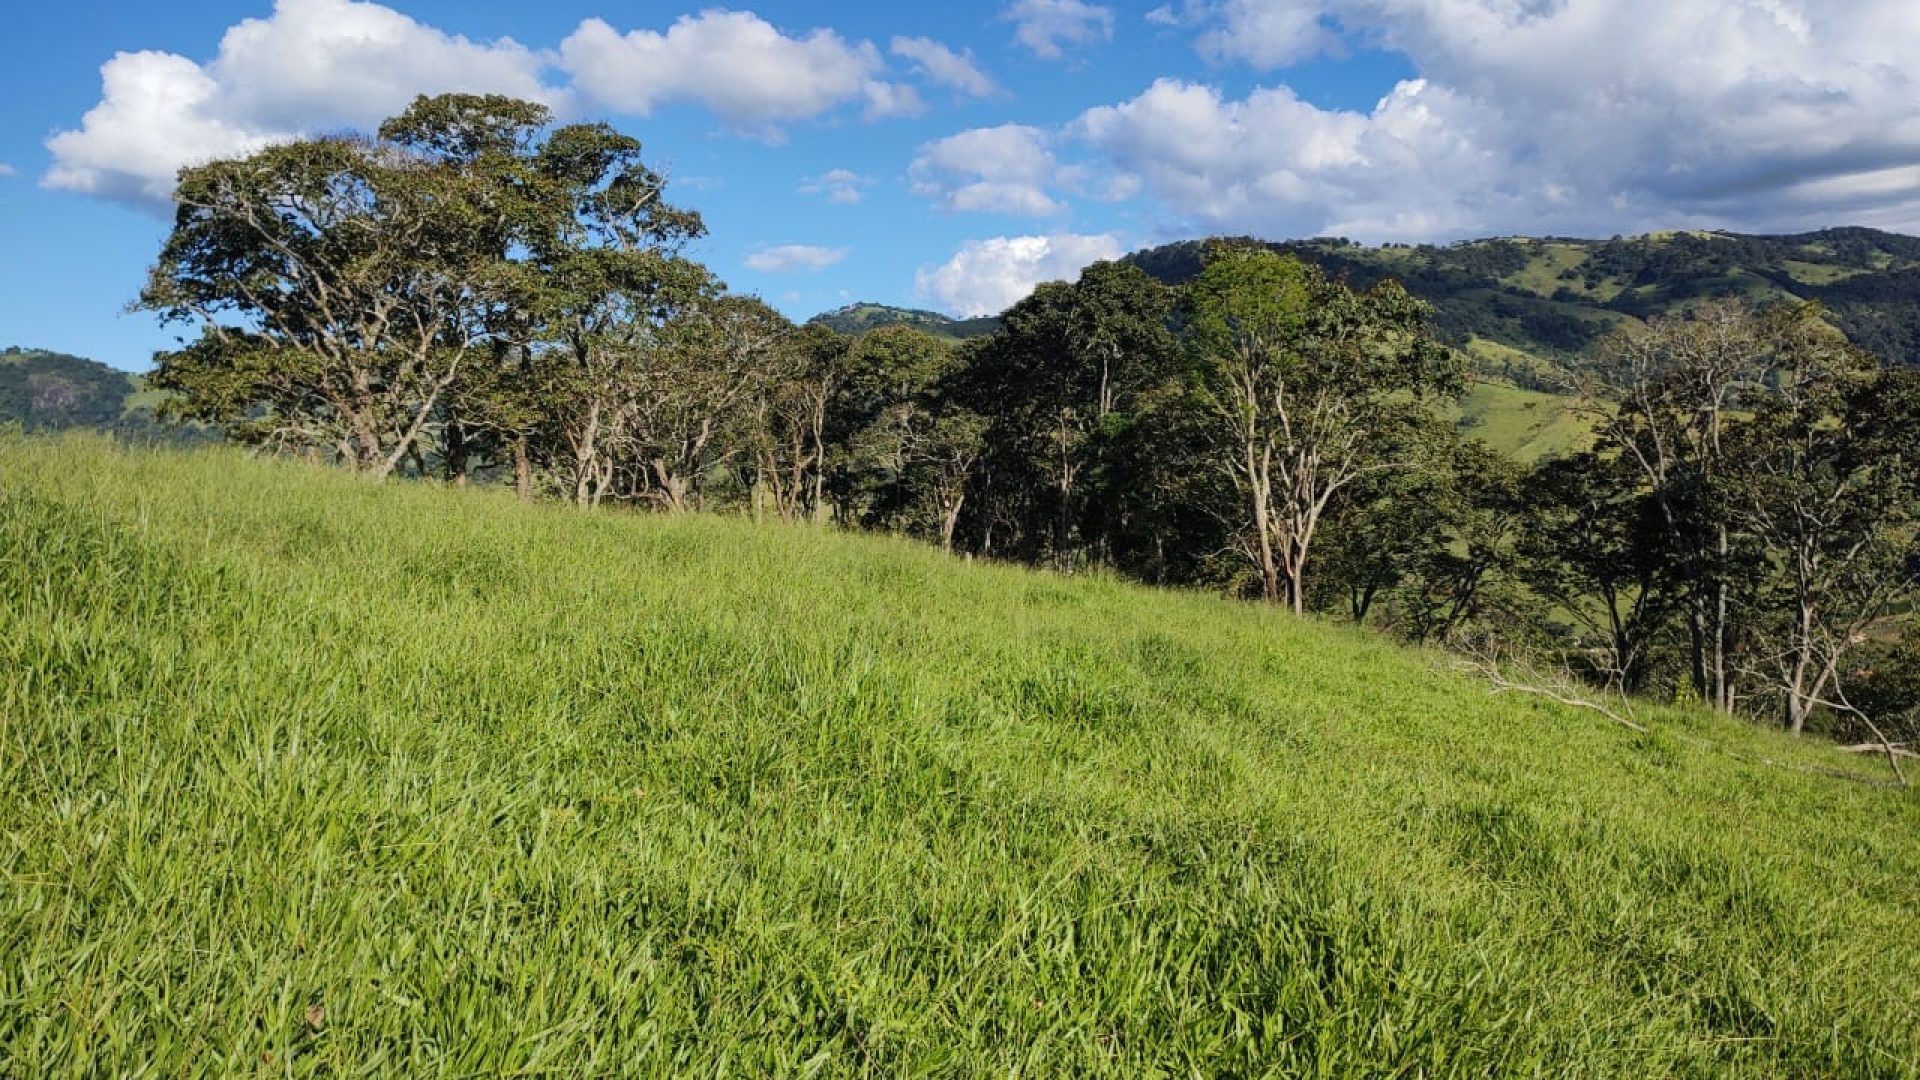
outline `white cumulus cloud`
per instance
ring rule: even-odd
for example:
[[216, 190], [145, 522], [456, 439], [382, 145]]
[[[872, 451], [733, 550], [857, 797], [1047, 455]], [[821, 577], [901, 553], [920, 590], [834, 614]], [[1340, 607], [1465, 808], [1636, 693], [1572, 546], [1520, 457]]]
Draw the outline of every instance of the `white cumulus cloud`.
[[[1239, 60], [1261, 68], [1273, 68], [1308, 58], [1328, 48], [1334, 39], [1323, 21], [1328, 4], [1267, 0], [1227, 0], [1217, 5], [1212, 18], [1218, 22], [1200, 36], [1198, 47], [1202, 53], [1218, 60]], [[1207, 21], [1208, 17], [1197, 5], [1189, 5], [1188, 18]]]
[[1040, 128], [1015, 124], [968, 130], [922, 145], [908, 170], [913, 191], [933, 201], [936, 206], [949, 211], [993, 212], [1026, 216], [1046, 216], [1064, 209], [1045, 189], [1056, 179], [1058, 165], [1050, 146], [1052, 135]]
[[956, 53], [945, 45], [930, 38], [895, 36], [890, 43], [891, 53], [913, 62], [919, 73], [932, 82], [972, 97], [989, 97], [997, 92], [996, 83], [978, 67], [971, 52]]
[[1057, 234], [1049, 236], [997, 237], [965, 243], [946, 263], [922, 268], [916, 275], [916, 291], [922, 299], [967, 318], [998, 314], [1027, 296], [1042, 282], [1071, 279], [1090, 263], [1118, 258], [1122, 252], [1118, 239], [1112, 235]]
[[575, 87], [593, 102], [621, 112], [643, 115], [676, 100], [700, 102], [738, 128], [771, 135], [781, 123], [813, 117], [850, 103], [863, 103], [868, 116], [907, 115], [922, 108], [913, 90], [881, 80], [885, 62], [871, 42], [849, 42], [830, 29], [816, 29], [803, 36], [790, 37], [754, 13], [715, 9], [679, 18], [665, 32], [634, 30], [623, 35], [602, 19], [587, 19], [560, 44], [560, 64], [573, 78]]
[[1507, 177], [1460, 132], [1477, 122], [1470, 108], [1448, 91], [1417, 80], [1401, 84], [1369, 113], [1321, 110], [1284, 87], [1255, 91], [1242, 101], [1225, 100], [1215, 88], [1163, 79], [1127, 103], [1087, 111], [1073, 127], [1073, 133], [1102, 150], [1123, 175], [1134, 177], [1178, 215], [1206, 229], [1251, 231], [1288, 236], [1334, 232], [1377, 237], [1426, 237], [1475, 228], [1475, 214], [1500, 200]]
[[1096, 44], [1111, 40], [1114, 22], [1113, 9], [1086, 3], [1082, 0], [1017, 0], [1003, 10], [1001, 19], [1015, 23], [1015, 40], [1039, 57], [1053, 59], [1063, 56], [1066, 48]]
[[[868, 118], [919, 114], [926, 106], [913, 86], [886, 79], [886, 62], [872, 42], [846, 40], [826, 28], [791, 37], [750, 12], [715, 10], [682, 17], [662, 31], [636, 30], [623, 35], [601, 19], [587, 19], [553, 51], [533, 49], [508, 38], [480, 42], [439, 30], [371, 0], [277, 0], [271, 14], [228, 27], [210, 61], [159, 51], [121, 52], [102, 65], [102, 98], [73, 127], [47, 140], [53, 159], [44, 184], [164, 210], [179, 168], [318, 132], [369, 128], [403, 109], [416, 95], [447, 92], [497, 93], [540, 101], [570, 113], [582, 98], [596, 110], [644, 115], [672, 101], [702, 104], [738, 130], [775, 138], [782, 124], [853, 106]], [[920, 62], [934, 81], [957, 78], [960, 70], [929, 55]]]
[[866, 189], [874, 184], [874, 179], [847, 169], [833, 169], [819, 176], [804, 180], [797, 190], [799, 194], [824, 197], [831, 203], [852, 205], [864, 200]]
[[388, 8], [355, 0], [278, 0], [270, 17], [245, 20], [226, 30], [214, 59], [204, 65], [177, 54], [153, 51], [119, 53], [102, 66], [103, 96], [74, 129], [60, 132], [47, 141], [55, 161], [45, 178], [46, 185], [151, 206], [165, 206], [181, 166], [253, 150], [321, 127], [368, 126], [402, 109], [416, 94], [448, 91], [495, 92], [556, 103], [564, 95], [542, 81], [540, 56], [508, 38], [482, 44], [426, 26]]
[[756, 271], [771, 273], [786, 273], [820, 270], [843, 261], [849, 253], [849, 249], [804, 245], [781, 245], [763, 249], [749, 254], [745, 260], [747, 267]]
[[1418, 72], [1367, 111], [1318, 108], [1276, 84], [1231, 99], [1213, 87], [1161, 79], [1133, 99], [1084, 113], [1069, 129], [1193, 227], [1295, 234], [1336, 231], [1364, 239], [1416, 239], [1511, 231], [1600, 233], [1679, 225], [1781, 230], [1848, 222], [1907, 229], [1920, 224], [1920, 83], [1909, 58], [1920, 53], [1920, 4], [1896, 0], [1429, 0], [1192, 0], [1155, 18], [1199, 26], [1196, 48], [1213, 59], [1269, 70], [1356, 45], [1400, 51]]

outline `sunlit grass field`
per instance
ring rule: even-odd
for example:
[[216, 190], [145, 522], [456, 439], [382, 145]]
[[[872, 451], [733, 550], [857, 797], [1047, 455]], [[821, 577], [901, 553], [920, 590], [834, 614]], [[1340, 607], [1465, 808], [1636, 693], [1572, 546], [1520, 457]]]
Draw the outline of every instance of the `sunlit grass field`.
[[1445, 414], [1455, 422], [1466, 436], [1483, 441], [1495, 450], [1528, 465], [1550, 455], [1574, 453], [1592, 447], [1594, 421], [1576, 410], [1573, 398], [1526, 390], [1491, 381], [1476, 382], [1459, 401], [1449, 406]]
[[1793, 763], [1872, 771], [1874, 765], [1698, 714], [1650, 712], [1651, 736], [1533, 699], [1495, 698], [1436, 655], [1226, 600], [959, 562], [904, 542], [704, 517], [677, 519], [523, 506], [498, 493], [387, 485], [230, 451], [121, 451], [104, 442], [0, 439], [0, 1075], [1315, 1076], [1910, 1076], [1920, 1072], [1920, 798], [1791, 769]]

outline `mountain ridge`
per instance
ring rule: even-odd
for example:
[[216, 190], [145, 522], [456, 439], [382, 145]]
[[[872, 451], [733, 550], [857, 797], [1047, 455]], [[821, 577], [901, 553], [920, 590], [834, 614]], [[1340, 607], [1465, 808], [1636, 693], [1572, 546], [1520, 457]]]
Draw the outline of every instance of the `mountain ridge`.
[[16, 424], [27, 432], [50, 433], [73, 429], [97, 429], [111, 432], [119, 438], [140, 441], [196, 442], [212, 439], [212, 433], [201, 427], [168, 425], [159, 420], [156, 410], [164, 395], [148, 388], [143, 376], [124, 372], [99, 361], [50, 350], [15, 345], [0, 349], [0, 426]]
[[[1391, 277], [1436, 307], [1435, 328], [1443, 339], [1469, 353], [1479, 370], [1529, 388], [1545, 388], [1545, 376], [1572, 361], [1599, 338], [1619, 325], [1677, 312], [1705, 299], [1740, 296], [1762, 303], [1793, 299], [1818, 301], [1854, 342], [1893, 363], [1920, 364], [1920, 238], [1855, 225], [1808, 232], [1772, 235], [1703, 230], [1654, 232], [1603, 239], [1503, 236], [1446, 244], [1361, 244], [1339, 237], [1281, 240], [1228, 238], [1294, 254], [1362, 288]], [[849, 334], [905, 322], [954, 341], [993, 332], [998, 318], [958, 319], [936, 312], [863, 301], [809, 319]], [[1121, 258], [1167, 284], [1181, 284], [1199, 274], [1208, 240], [1187, 240], [1140, 249]]]

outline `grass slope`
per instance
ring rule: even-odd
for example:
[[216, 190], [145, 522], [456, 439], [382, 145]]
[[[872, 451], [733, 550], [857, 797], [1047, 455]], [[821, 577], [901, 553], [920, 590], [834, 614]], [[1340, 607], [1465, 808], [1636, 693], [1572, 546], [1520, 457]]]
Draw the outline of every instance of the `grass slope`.
[[498, 495], [386, 485], [220, 450], [165, 452], [16, 439], [0, 442], [0, 1075], [577, 1075], [1913, 1075], [1920, 1056], [1920, 800], [1758, 762], [1835, 762], [1836, 754], [1692, 714], [1659, 715], [1649, 738], [1543, 702], [1497, 698], [1423, 654], [1244, 604], [956, 562], [904, 543], [696, 517], [676, 520], [520, 506]]
[[1546, 457], [1588, 449], [1593, 441], [1593, 422], [1575, 410], [1569, 397], [1521, 389], [1493, 382], [1475, 382], [1457, 404], [1451, 405], [1446, 412], [1464, 434], [1482, 440], [1497, 451], [1529, 465]]
[[[1841, 228], [1781, 237], [1695, 231], [1668, 232], [1601, 240], [1507, 237], [1444, 245], [1366, 247], [1343, 240], [1317, 239], [1273, 244], [1363, 288], [1390, 276], [1436, 307], [1435, 326], [1443, 337], [1485, 363], [1479, 344], [1492, 343], [1528, 358], [1521, 368], [1581, 365], [1583, 350], [1612, 329], [1638, 320], [1677, 314], [1713, 297], [1741, 297], [1763, 306], [1786, 300], [1818, 300], [1827, 315], [1858, 344], [1891, 363], [1920, 364], [1920, 238], [1860, 228]], [[1197, 275], [1204, 259], [1204, 242], [1186, 241], [1134, 253], [1127, 258], [1163, 280], [1182, 283]], [[1512, 376], [1512, 366], [1496, 355], [1484, 373]]]

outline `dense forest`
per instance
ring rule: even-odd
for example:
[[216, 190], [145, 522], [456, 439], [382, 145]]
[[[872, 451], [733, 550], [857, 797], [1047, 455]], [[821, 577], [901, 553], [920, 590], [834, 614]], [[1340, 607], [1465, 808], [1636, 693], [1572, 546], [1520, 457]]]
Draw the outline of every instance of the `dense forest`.
[[[673, 205], [635, 140], [597, 123], [556, 126], [545, 108], [507, 98], [424, 97], [373, 136], [310, 139], [183, 171], [177, 219], [140, 303], [200, 336], [157, 360], [166, 416], [218, 427], [237, 440], [385, 477], [512, 485], [523, 497], [679, 511], [705, 510], [904, 533], [965, 555], [1214, 589], [1456, 647], [1512, 687], [1622, 701], [1653, 694], [1893, 747], [1914, 735], [1920, 636], [1902, 628], [1920, 582], [1920, 368], [1875, 358], [1911, 359], [1914, 328], [1901, 309], [1869, 304], [1914, 254], [1864, 232], [1772, 241], [1714, 235], [1587, 245], [1552, 276], [1555, 299], [1486, 283], [1540, 270], [1528, 243], [1380, 249], [1225, 240], [1162, 249], [1041, 287], [980, 336], [936, 335], [912, 324], [797, 327], [758, 299], [736, 295], [683, 252], [705, 230], [698, 213]], [[1587, 446], [1526, 465], [1491, 450], [1443, 418], [1501, 333], [1553, 361], [1529, 376], [1564, 392], [1592, 432]], [[1788, 249], [1796, 292], [1731, 286]]]
[[[1857, 344], [1894, 363], [1920, 364], [1920, 239], [1863, 228], [1839, 228], [1788, 236], [1756, 236], [1717, 232], [1672, 232], [1599, 240], [1568, 238], [1497, 238], [1452, 244], [1364, 246], [1339, 238], [1278, 242], [1243, 240], [1311, 263], [1329, 276], [1363, 288], [1390, 277], [1435, 307], [1434, 330], [1441, 339], [1467, 353], [1477, 372], [1535, 388], [1557, 389], [1555, 374], [1580, 366], [1593, 344], [1619, 326], [1681, 313], [1707, 299], [1742, 299], [1761, 307], [1788, 301], [1819, 301], [1825, 314]], [[950, 320], [933, 313], [871, 305], [854, 305], [814, 319], [848, 334], [899, 321], [957, 340], [993, 332], [997, 319]], [[1125, 258], [1165, 284], [1184, 285], [1199, 276], [1209, 245], [1195, 240], [1146, 249]]]

